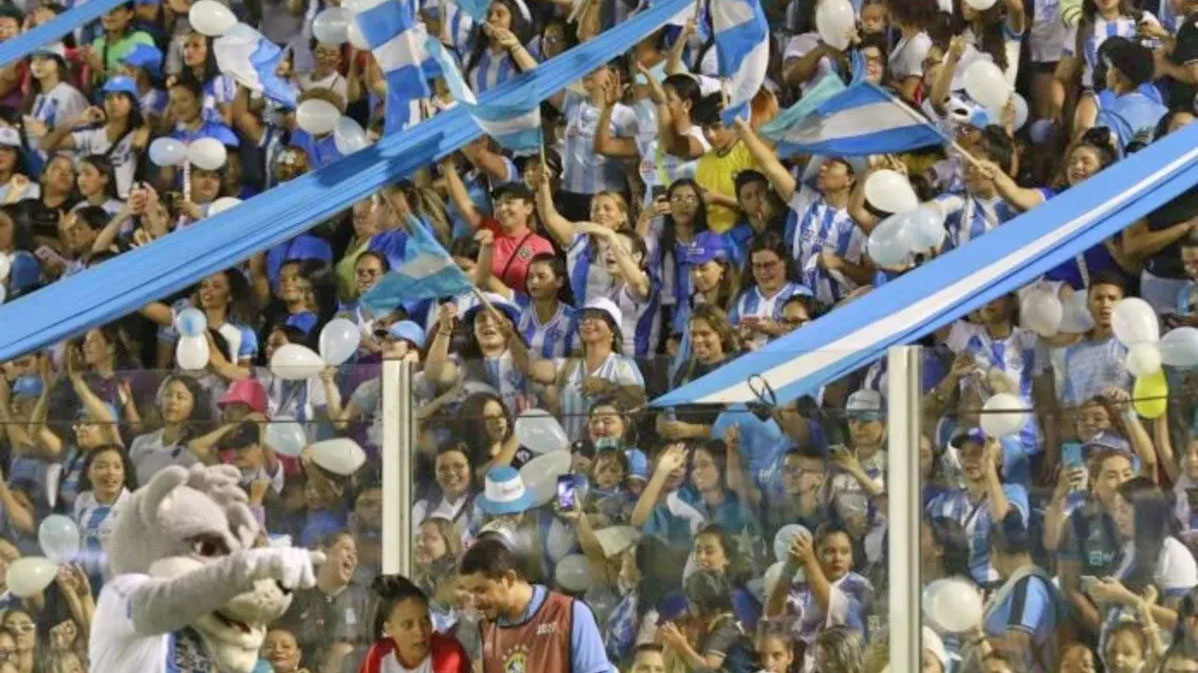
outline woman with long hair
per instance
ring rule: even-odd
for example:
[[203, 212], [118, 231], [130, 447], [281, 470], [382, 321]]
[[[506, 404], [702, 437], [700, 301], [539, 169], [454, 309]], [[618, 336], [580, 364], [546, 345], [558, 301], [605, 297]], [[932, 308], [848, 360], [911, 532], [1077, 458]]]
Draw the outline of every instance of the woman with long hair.
[[470, 673], [472, 669], [470, 657], [454, 637], [434, 631], [429, 610], [429, 599], [413, 582], [399, 575], [384, 575], [375, 579], [371, 587], [378, 600], [378, 606], [373, 628], [377, 638], [367, 653], [359, 673], [384, 673], [397, 670], [426, 670], [432, 673]]
[[85, 457], [79, 484], [80, 492], [73, 505], [72, 517], [80, 529], [81, 549], [84, 553], [82, 562], [91, 584], [98, 593], [108, 573], [105, 561], [105, 552], [112, 535], [118, 513], [131, 491], [137, 488], [135, 469], [128, 455], [123, 448], [117, 445], [107, 445], [89, 451]]
[[40, 146], [43, 151], [72, 150], [84, 155], [101, 154], [109, 158], [116, 176], [117, 192], [123, 198], [127, 197], [133, 185], [138, 159], [149, 143], [150, 129], [144, 122], [140, 110], [136, 86], [129, 77], [116, 77], [105, 83], [102, 90], [104, 95], [102, 107], [89, 107], [77, 116], [61, 121], [42, 138]]
[[900, 38], [888, 55], [888, 67], [892, 85], [906, 101], [917, 102], [921, 97], [921, 87], [924, 75], [924, 62], [933, 44], [927, 31], [934, 26], [939, 9], [936, 0], [890, 0], [887, 4], [892, 26], [898, 27]]
[[[90, 205], [100, 207], [111, 216], [116, 216], [125, 203], [118, 196], [115, 176], [111, 162], [107, 156], [100, 154], [87, 156], [79, 160], [76, 184], [82, 200], [72, 208], [77, 209]], [[130, 225], [129, 230], [121, 233], [128, 234], [132, 229]]]
[[[671, 388], [677, 388], [714, 370], [739, 355], [740, 347], [737, 337], [724, 312], [719, 308], [709, 305], [700, 305], [693, 309], [689, 322], [690, 353], [672, 377]], [[666, 439], [672, 441], [687, 439], [705, 439], [711, 437], [711, 429], [722, 408], [708, 405], [687, 405], [657, 416], [657, 430]]]
[[217, 65], [212, 46], [213, 39], [194, 30], [183, 39], [182, 56], [184, 71], [189, 72], [203, 86], [202, 106], [205, 116], [210, 119], [224, 123], [228, 125], [232, 123], [232, 105], [236, 90], [236, 83], [229, 77], [221, 73]]
[[[74, 119], [88, 107], [88, 101], [79, 90], [70, 83], [70, 75], [63, 53], [63, 48], [61, 44], [45, 46], [34, 51], [30, 60], [31, 85], [23, 120], [28, 144], [34, 148], [47, 131], [63, 120]], [[46, 151], [37, 151], [32, 158], [39, 165], [47, 159]]]
[[[663, 216], [660, 233], [657, 237], [658, 244], [652, 252], [650, 267], [655, 276], [662, 279], [662, 304], [675, 313], [691, 294], [690, 275], [690, 265], [687, 261], [687, 252], [695, 243], [698, 236], [708, 230], [707, 209], [702, 190], [692, 178], [681, 178], [671, 183], [665, 195], [668, 212]], [[637, 232], [648, 238], [647, 222], [645, 229]]]
[[480, 484], [487, 472], [496, 467], [512, 466], [518, 469], [532, 457], [532, 452], [520, 446], [514, 432], [514, 422], [502, 399], [496, 393], [480, 392], [471, 395], [462, 402], [457, 412], [458, 424], [456, 434], [470, 452], [472, 462], [475, 466], [475, 481]]
[[198, 462], [215, 463], [216, 457], [209, 451], [204, 451], [194, 445], [193, 440], [203, 435], [213, 419], [213, 408], [208, 394], [193, 377], [179, 375], [171, 375], [165, 379], [156, 398], [163, 426], [158, 430], [135, 437], [130, 446], [129, 454], [134, 464], [138, 483], [147, 483], [152, 476], [163, 468], [173, 464], [187, 467]]
[[536, 68], [537, 62], [523, 45], [531, 37], [529, 19], [524, 15], [528, 11], [524, 3], [517, 0], [495, 0], [488, 9], [486, 20], [472, 37], [472, 47], [463, 61], [463, 75], [473, 91], [480, 94], [503, 83], [521, 73]]
[[747, 263], [741, 277], [740, 285], [743, 289], [729, 309], [728, 321], [737, 329], [739, 337], [746, 348], [755, 349], [762, 347], [770, 339], [783, 335], [789, 331], [782, 321], [782, 308], [789, 299], [796, 296], [812, 296], [811, 288], [794, 280], [793, 259], [786, 249], [785, 240], [776, 232], [768, 231], [754, 237], [749, 243]]
[[960, 89], [965, 67], [979, 59], [989, 60], [1003, 72], [1008, 83], [1014, 88], [1018, 74], [1025, 14], [1022, 0], [1008, 0], [992, 5], [988, 10], [980, 11], [964, 0], [953, 0], [951, 25], [952, 37], [945, 59], [939, 68], [932, 86], [931, 99], [936, 106], [943, 106], [954, 89], [954, 82]]
[[576, 348], [579, 312], [574, 303], [574, 295], [568, 282], [567, 265], [560, 256], [550, 253], [541, 253], [532, 257], [527, 278], [527, 304], [522, 307], [515, 327], [527, 344], [529, 349], [543, 358], [558, 358], [570, 356]]
[[413, 525], [420, 525], [428, 518], [441, 518], [451, 522], [462, 539], [470, 539], [482, 524], [482, 513], [475, 505], [474, 473], [468, 447], [459, 443], [438, 450], [434, 466], [435, 489], [431, 488], [426, 496], [413, 505]]
[[218, 332], [228, 345], [225, 353], [213, 348], [210, 366], [221, 376], [229, 380], [249, 377], [251, 364], [260, 350], [257, 334], [250, 325], [255, 313], [249, 283], [237, 269], [229, 269], [209, 276], [196, 285], [188, 296], [172, 305], [161, 302], [152, 302], [141, 309], [141, 315], [160, 326], [160, 346], [158, 356], [159, 366], [168, 369], [173, 361], [173, 341], [178, 338], [174, 322], [179, 312], [191, 307], [197, 308], [205, 313], [208, 330]]

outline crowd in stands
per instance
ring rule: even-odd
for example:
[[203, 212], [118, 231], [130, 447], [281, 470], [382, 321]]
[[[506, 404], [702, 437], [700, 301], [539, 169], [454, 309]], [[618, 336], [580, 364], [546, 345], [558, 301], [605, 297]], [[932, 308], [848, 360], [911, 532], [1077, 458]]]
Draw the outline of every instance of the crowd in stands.
[[[390, 636], [403, 670], [452, 638], [475, 671], [499, 671], [482, 642], [496, 611], [478, 577], [493, 571], [573, 595], [574, 620], [595, 622], [569, 664], [522, 659], [507, 671], [873, 673], [887, 666], [886, 531], [886, 366], [880, 362], [789, 404], [649, 408], [648, 401], [791, 333], [928, 261], [970, 243], [1195, 119], [1198, 88], [1198, 0], [853, 0], [859, 23], [845, 51], [824, 42], [815, 24], [818, 0], [762, 0], [770, 25], [770, 66], [749, 118], [725, 126], [710, 12], [670, 24], [542, 104], [545, 151], [516, 157], [485, 137], [287, 242], [71, 340], [0, 365], [0, 571], [38, 550], [38, 522], [57, 512], [77, 521], [83, 553], [38, 597], [0, 594], [0, 673], [86, 673], [89, 623], [106, 576], [103, 545], [127, 494], [167, 465], [232, 463], [266, 532], [327, 554], [315, 588], [298, 592], [286, 616], [266, 634], [261, 673], [382, 671], [371, 644]], [[1082, 327], [1046, 337], [1020, 324], [1021, 293], [1002, 297], [924, 339], [922, 477], [921, 583], [956, 577], [988, 597], [982, 624], [964, 634], [923, 627], [922, 673], [1190, 673], [1198, 670], [1198, 378], [1169, 367], [1169, 412], [1151, 420], [1137, 413], [1124, 345], [1112, 336], [1112, 308], [1126, 296], [1148, 299], [1164, 327], [1198, 326], [1198, 188], [1049, 272], [1035, 284], [1078, 310]], [[217, 69], [211, 39], [188, 26], [189, 0], [134, 0], [0, 70], [0, 252], [11, 264], [0, 289], [11, 301], [202, 220], [218, 197], [246, 198], [340, 159], [331, 134], [313, 138], [286, 110]], [[623, 21], [639, 8], [627, 0], [492, 0], [484, 23], [447, 1], [421, 3], [420, 18], [458, 59], [469, 84], [479, 94]], [[858, 59], [866, 77], [925, 113], [973, 157], [941, 146], [884, 157], [780, 156], [756, 130], [826, 78], [848, 79]], [[387, 83], [370, 52], [313, 39], [312, 17], [337, 0], [238, 0], [230, 9], [288, 52], [278, 72], [303, 100], [324, 99], [379, 136]], [[381, 577], [382, 360], [413, 362], [419, 413], [412, 578]], [[874, 263], [865, 241], [884, 216], [865, 199], [864, 184], [879, 169], [897, 170], [947, 218], [944, 244], [895, 269]], [[411, 226], [432, 230], [491, 306], [475, 293], [417, 302], [378, 316], [357, 301], [403, 258]], [[285, 344], [315, 346], [324, 324], [338, 316], [361, 326], [361, 347], [350, 362], [303, 381], [283, 380], [267, 364]], [[544, 456], [516, 439], [515, 418], [532, 407], [550, 411], [564, 429], [573, 479], [561, 493], [519, 468]], [[351, 436], [367, 451], [367, 466], [347, 478], [271, 447], [270, 421], [297, 419], [308, 441]], [[965, 65], [989, 58], [1027, 102], [1027, 121], [971, 103], [960, 81]], [[182, 172], [152, 165], [147, 146], [157, 137], [217, 139], [229, 149], [223, 168]], [[174, 364], [177, 314], [192, 307], [206, 314], [211, 361], [203, 371], [184, 371]], [[980, 431], [979, 408], [996, 392], [1016, 394], [1034, 412], [1020, 433], [995, 439]], [[31, 30], [68, 9], [54, 0], [2, 0], [0, 40]], [[413, 102], [411, 125], [455, 105], [440, 80], [430, 98]]]

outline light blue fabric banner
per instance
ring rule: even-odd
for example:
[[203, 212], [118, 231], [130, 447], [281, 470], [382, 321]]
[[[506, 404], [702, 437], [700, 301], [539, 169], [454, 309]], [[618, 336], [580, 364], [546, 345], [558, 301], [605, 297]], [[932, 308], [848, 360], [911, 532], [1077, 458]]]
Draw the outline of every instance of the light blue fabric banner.
[[[279, 186], [226, 211], [0, 307], [0, 360], [6, 360], [63, 340], [120, 317], [287, 240], [378, 190], [449, 154], [482, 134], [464, 107], [460, 105], [402, 133], [387, 136], [374, 145], [322, 169]], [[664, 0], [652, 8], [482, 95], [480, 103], [503, 103], [524, 98], [530, 88], [543, 100], [631, 47], [694, 0]]]
[[1191, 124], [1134, 154], [1057, 197], [986, 234], [983, 239], [950, 252], [821, 317], [814, 322], [653, 401], [654, 406], [671, 406], [686, 403], [757, 402], [755, 390], [765, 390], [761, 378], [776, 392], [777, 404], [791, 401], [880, 358], [890, 346], [910, 343], [1003, 295], [1011, 293], [1128, 226], [1198, 183], [1198, 124]]
[[53, 20], [0, 44], [0, 66], [6, 65], [27, 55], [40, 46], [57, 41], [75, 29], [98, 18], [112, 9], [122, 4], [126, 0], [90, 0], [56, 16]]

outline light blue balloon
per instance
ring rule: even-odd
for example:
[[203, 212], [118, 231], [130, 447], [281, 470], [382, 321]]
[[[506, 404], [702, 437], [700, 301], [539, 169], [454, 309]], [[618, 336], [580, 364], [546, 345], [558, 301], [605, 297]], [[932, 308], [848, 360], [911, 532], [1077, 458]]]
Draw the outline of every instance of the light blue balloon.
[[149, 147], [149, 155], [152, 162], [159, 167], [177, 166], [185, 160], [187, 151], [186, 146], [174, 138], [162, 137], [153, 141]]
[[308, 443], [305, 428], [292, 417], [280, 416], [266, 426], [265, 439], [270, 448], [276, 453], [293, 457], [297, 457]]
[[911, 246], [912, 252], [924, 252], [941, 246], [947, 233], [944, 226], [944, 214], [940, 209], [929, 204], [921, 204], [918, 208], [905, 214], [906, 236]]
[[65, 563], [71, 561], [78, 553], [80, 546], [80, 532], [75, 522], [67, 516], [55, 514], [45, 518], [39, 526], [38, 535], [38, 541], [46, 557], [56, 563]]
[[193, 337], [202, 335], [207, 329], [207, 322], [206, 315], [201, 311], [195, 308], [188, 308], [179, 312], [176, 318], [176, 328], [180, 335], [186, 337]]
[[1173, 329], [1162, 337], [1158, 345], [1162, 361], [1166, 365], [1177, 367], [1191, 367], [1198, 366], [1198, 328], [1185, 326]]
[[909, 246], [908, 241], [904, 239], [904, 218], [900, 215], [892, 215], [879, 224], [871, 233], [867, 242], [867, 250], [870, 257], [878, 266], [889, 268], [901, 268], [905, 266], [909, 255]]

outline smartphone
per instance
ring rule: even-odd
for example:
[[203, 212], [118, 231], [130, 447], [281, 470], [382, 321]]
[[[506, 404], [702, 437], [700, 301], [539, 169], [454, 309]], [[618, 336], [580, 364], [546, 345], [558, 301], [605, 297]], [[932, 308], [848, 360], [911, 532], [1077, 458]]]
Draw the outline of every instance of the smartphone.
[[661, 198], [663, 198], [667, 195], [668, 187], [663, 185], [656, 185], [651, 188], [651, 192], [652, 200], [656, 201]]
[[575, 475], [571, 474], [561, 475], [557, 478], [557, 508], [561, 511], [573, 511], [576, 506], [576, 493], [577, 483]]
[[[1082, 445], [1077, 442], [1067, 442], [1062, 447], [1062, 465], [1064, 470], [1067, 471], [1084, 468], [1084, 460], [1082, 454]], [[1085, 490], [1085, 480], [1082, 484], [1075, 486], [1074, 490]]]

